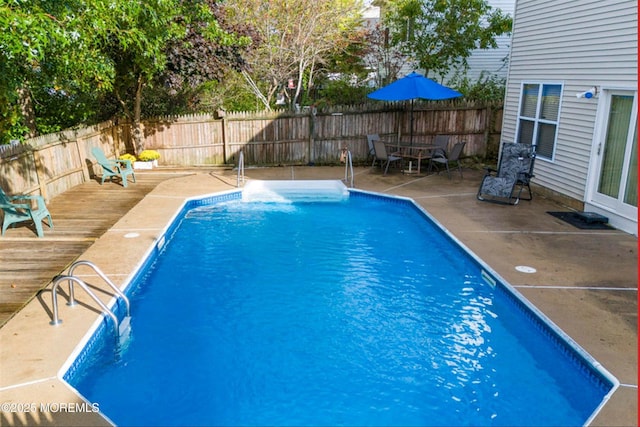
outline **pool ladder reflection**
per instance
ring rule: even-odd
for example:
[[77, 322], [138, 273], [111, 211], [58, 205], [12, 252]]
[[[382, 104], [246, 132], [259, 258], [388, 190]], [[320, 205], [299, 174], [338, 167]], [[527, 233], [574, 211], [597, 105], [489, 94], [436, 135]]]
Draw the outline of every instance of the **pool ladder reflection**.
[[[50, 325], [59, 325], [62, 321], [58, 315], [57, 293], [59, 285], [66, 281], [69, 287], [68, 306], [73, 306], [78, 304], [75, 299], [74, 284], [79, 285], [96, 303], [101, 309], [103, 313], [111, 318], [114, 326], [117, 337], [121, 338], [128, 333], [130, 326], [130, 304], [129, 300], [123, 292], [92, 262], [84, 260], [80, 260], [73, 263], [70, 267], [67, 275], [58, 276], [54, 279], [52, 287], [52, 307], [53, 313]], [[126, 308], [126, 315], [120, 323], [114, 310], [108, 308], [98, 297], [83, 280], [73, 274], [76, 268], [82, 265], [87, 266], [94, 270], [97, 275], [104, 280], [107, 284], [116, 294], [116, 298], [120, 297], [124, 301]]]
[[237, 170], [237, 187], [240, 187], [241, 182], [244, 186], [245, 181], [244, 166], [244, 155], [242, 149], [239, 153], [238, 163]]

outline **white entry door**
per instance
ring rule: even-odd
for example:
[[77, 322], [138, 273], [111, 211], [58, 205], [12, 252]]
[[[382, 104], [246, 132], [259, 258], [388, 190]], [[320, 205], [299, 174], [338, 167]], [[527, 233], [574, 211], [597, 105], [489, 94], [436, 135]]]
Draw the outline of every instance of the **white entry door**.
[[605, 90], [603, 94], [603, 123], [596, 141], [597, 147], [595, 161], [588, 201], [615, 215], [635, 221], [637, 228], [637, 213], [638, 191], [637, 170], [638, 166], [637, 153], [637, 97], [635, 92], [625, 91]]

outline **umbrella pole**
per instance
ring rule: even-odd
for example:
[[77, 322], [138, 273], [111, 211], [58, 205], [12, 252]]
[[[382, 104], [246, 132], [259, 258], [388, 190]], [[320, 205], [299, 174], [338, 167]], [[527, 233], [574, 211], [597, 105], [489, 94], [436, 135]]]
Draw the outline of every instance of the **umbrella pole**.
[[410, 108], [410, 146], [414, 145], [413, 144], [413, 120], [414, 122], [413, 113], [413, 105], [414, 101], [415, 100], [411, 99]]

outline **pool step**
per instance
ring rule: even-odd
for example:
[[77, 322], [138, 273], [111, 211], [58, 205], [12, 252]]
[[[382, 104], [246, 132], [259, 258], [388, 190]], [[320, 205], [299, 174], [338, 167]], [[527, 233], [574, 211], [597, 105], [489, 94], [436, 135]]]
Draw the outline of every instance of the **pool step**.
[[295, 202], [306, 201], [310, 202], [333, 201], [339, 201], [348, 198], [349, 194], [348, 189], [342, 181], [338, 180], [252, 180], [245, 184], [242, 194], [242, 200], [246, 202]]

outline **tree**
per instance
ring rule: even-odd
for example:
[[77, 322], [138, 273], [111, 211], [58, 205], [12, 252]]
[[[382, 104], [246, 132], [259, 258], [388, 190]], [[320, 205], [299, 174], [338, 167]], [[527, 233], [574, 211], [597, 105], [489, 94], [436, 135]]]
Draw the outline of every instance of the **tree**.
[[[36, 136], [39, 127], [44, 130], [56, 130], [60, 124], [72, 125], [105, 112], [112, 114], [121, 112], [133, 122], [134, 153], [142, 150], [141, 118], [144, 94], [155, 85], [171, 92], [179, 92], [215, 78], [222, 78], [225, 67], [239, 69], [242, 59], [242, 47], [248, 44], [248, 38], [236, 37], [231, 27], [222, 28], [217, 19], [223, 15], [215, 0], [6, 0], [0, 6], [0, 23], [6, 31], [0, 32], [0, 122], [4, 135]], [[38, 118], [37, 112], [45, 112], [48, 118]], [[53, 110], [52, 105], [62, 107]], [[99, 105], [96, 100], [106, 101]]]
[[133, 123], [134, 154], [144, 149], [141, 122], [144, 89], [163, 81], [165, 89], [176, 92], [181, 88], [187, 86], [193, 87], [212, 78], [219, 78], [221, 74], [216, 71], [223, 60], [240, 60], [234, 48], [247, 43], [221, 27], [216, 18], [217, 2], [212, 0], [147, 0], [143, 2], [126, 0], [94, 0], [92, 22], [104, 16], [109, 25], [100, 25], [96, 36], [100, 41], [102, 52], [113, 62], [115, 71], [114, 94], [121, 106], [124, 113]]
[[91, 0], [85, 10], [86, 22], [94, 25], [95, 30], [93, 36], [102, 55], [109, 60], [115, 72], [113, 83], [113, 92], [126, 117], [133, 123], [134, 154], [144, 150], [141, 123], [141, 111], [143, 88], [152, 81], [154, 77], [165, 69], [166, 61], [164, 46], [173, 39], [182, 37], [185, 29], [178, 24], [178, 19], [182, 13], [180, 0], [147, 0], [143, 2], [123, 0]]
[[375, 79], [375, 86], [380, 87], [384, 86], [396, 80], [399, 73], [408, 60], [399, 47], [391, 45], [389, 38], [389, 29], [379, 23], [373, 28], [368, 30], [367, 39], [367, 49], [364, 56], [366, 63], [373, 72]]
[[[187, 110], [196, 110], [201, 104], [200, 95], [213, 87], [218, 87], [223, 80], [230, 78], [231, 72], [240, 72], [245, 64], [245, 55], [253, 45], [252, 40], [258, 38], [251, 26], [245, 23], [233, 24], [226, 19], [227, 9], [219, 5], [213, 0], [206, 0], [206, 13], [196, 10], [186, 25], [186, 34], [184, 38], [172, 40], [165, 48], [167, 63], [166, 69], [159, 75], [156, 84], [160, 89], [158, 95], [163, 95], [175, 105], [180, 105]], [[214, 109], [223, 105], [221, 101]]]
[[316, 72], [334, 52], [344, 50], [350, 43], [350, 33], [360, 25], [360, 13], [362, 5], [361, 0], [301, 0], [293, 2], [285, 0], [228, 0], [225, 4], [228, 9], [235, 11], [229, 16], [236, 22], [247, 22], [251, 24], [259, 36], [259, 44], [247, 59], [248, 66], [243, 69], [243, 73], [258, 98], [262, 100], [265, 108], [270, 108], [276, 95], [281, 94], [287, 97], [291, 106], [295, 105], [300, 98], [303, 89], [312, 88]]
[[0, 128], [3, 143], [9, 138], [32, 137], [38, 134], [36, 108], [38, 99], [34, 99], [34, 92], [45, 95], [49, 93], [62, 94], [69, 97], [80, 91], [91, 87], [93, 91], [107, 90], [112, 79], [110, 67], [97, 52], [91, 38], [92, 27], [83, 24], [84, 1], [33, 0], [23, 1], [4, 1], [0, 8], [0, 27], [4, 29], [0, 34]]
[[466, 65], [466, 60], [474, 48], [497, 48], [495, 36], [511, 32], [512, 19], [501, 11], [492, 9], [485, 0], [400, 0], [386, 2], [385, 24], [389, 27], [391, 43], [398, 46], [407, 57], [412, 59], [427, 74], [431, 73], [443, 76], [451, 69], [460, 65]]

